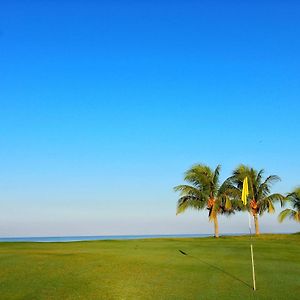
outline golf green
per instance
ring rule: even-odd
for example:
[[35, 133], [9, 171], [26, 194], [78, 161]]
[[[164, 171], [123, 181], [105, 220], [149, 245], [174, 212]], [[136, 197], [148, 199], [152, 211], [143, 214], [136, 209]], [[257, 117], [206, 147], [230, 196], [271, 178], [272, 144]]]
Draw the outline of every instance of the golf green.
[[300, 234], [291, 234], [289, 235], [263, 235], [253, 238], [257, 291], [252, 291], [252, 280], [249, 237], [193, 238], [179, 238], [128, 240], [98, 241], [59, 243], [0, 243], [0, 299], [164, 299], [299, 299], [300, 291]]

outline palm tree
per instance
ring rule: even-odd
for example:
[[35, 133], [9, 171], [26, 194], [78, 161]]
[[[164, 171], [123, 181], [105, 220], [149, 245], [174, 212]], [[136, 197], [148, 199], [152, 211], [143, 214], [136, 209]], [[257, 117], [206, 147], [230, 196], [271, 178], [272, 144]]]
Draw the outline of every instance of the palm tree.
[[280, 222], [281, 222], [288, 217], [291, 219], [295, 220], [296, 222], [300, 222], [300, 187], [298, 188], [296, 188], [292, 193], [288, 194], [286, 200], [289, 201], [294, 209], [286, 209], [281, 212], [278, 217], [279, 221]]
[[248, 177], [249, 191], [249, 196], [251, 200], [248, 205], [248, 210], [251, 212], [254, 219], [255, 229], [256, 235], [260, 234], [259, 228], [258, 215], [261, 215], [265, 212], [271, 213], [275, 212], [274, 203], [279, 200], [282, 204], [285, 197], [279, 193], [270, 194], [271, 186], [274, 182], [280, 181], [280, 177], [276, 175], [271, 175], [267, 177], [263, 180], [263, 176], [264, 170], [262, 169], [258, 171], [245, 165], [241, 165], [233, 171], [233, 175], [230, 179], [235, 186], [239, 189], [241, 194], [243, 185], [243, 181], [246, 176]]
[[184, 212], [188, 208], [199, 210], [206, 209], [208, 210], [209, 221], [214, 221], [214, 236], [219, 238], [218, 218], [218, 214], [223, 213], [234, 213], [234, 200], [232, 196], [236, 192], [236, 188], [232, 186], [228, 180], [225, 180], [220, 186], [219, 177], [221, 167], [219, 164], [214, 171], [208, 166], [201, 164], [196, 164], [185, 173], [184, 180], [191, 185], [178, 185], [173, 189], [180, 192], [180, 197], [177, 204], [177, 214]]

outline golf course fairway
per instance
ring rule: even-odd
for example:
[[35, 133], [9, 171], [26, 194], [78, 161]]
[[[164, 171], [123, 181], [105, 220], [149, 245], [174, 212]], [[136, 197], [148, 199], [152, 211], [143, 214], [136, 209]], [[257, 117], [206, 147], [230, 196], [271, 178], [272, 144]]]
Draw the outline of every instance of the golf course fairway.
[[157, 239], [92, 241], [60, 243], [0, 243], [0, 299], [135, 299], [299, 299], [300, 291], [300, 234], [287, 234], [273, 235], [269, 234], [253, 238], [257, 291], [252, 291], [252, 280], [250, 252], [250, 236], [210, 238], [169, 238]]

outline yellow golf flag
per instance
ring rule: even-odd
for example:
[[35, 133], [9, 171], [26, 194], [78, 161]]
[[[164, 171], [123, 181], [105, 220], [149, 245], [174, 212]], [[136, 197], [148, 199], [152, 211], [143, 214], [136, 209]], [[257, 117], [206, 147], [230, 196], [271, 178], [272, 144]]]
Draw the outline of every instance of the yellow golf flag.
[[249, 178], [245, 177], [243, 182], [242, 197], [242, 201], [244, 205], [247, 205], [247, 198], [249, 194], [248, 185], [248, 179]]

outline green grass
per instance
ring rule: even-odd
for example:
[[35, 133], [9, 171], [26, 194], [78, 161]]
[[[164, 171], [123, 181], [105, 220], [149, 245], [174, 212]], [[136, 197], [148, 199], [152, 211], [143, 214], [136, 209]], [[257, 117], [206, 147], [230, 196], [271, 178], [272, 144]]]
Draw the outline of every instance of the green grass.
[[[257, 278], [257, 292], [251, 290], [252, 281], [249, 244], [249, 237], [223, 237], [219, 239], [207, 238], [184, 238], [111, 241], [101, 241], [62, 243], [0, 243], [0, 299], [166, 299], [299, 299], [300, 291], [300, 234], [292, 235], [264, 235], [253, 239]], [[179, 250], [184, 251], [187, 255], [180, 254]]]

